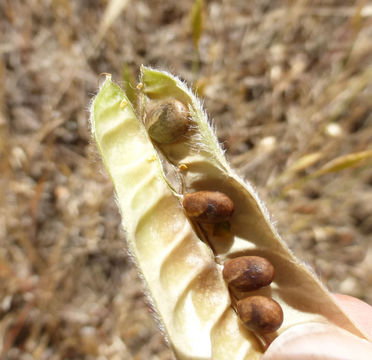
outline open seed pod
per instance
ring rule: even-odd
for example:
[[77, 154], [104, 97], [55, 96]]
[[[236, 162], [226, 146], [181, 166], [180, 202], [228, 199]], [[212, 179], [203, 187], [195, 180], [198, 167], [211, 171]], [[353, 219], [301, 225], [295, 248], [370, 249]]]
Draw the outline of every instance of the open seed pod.
[[[141, 72], [142, 91], [139, 103], [143, 107], [135, 110], [122, 90], [107, 77], [92, 105], [91, 121], [93, 133], [104, 162], [114, 184], [129, 244], [146, 284], [166, 336], [178, 359], [260, 359], [267, 345], [280, 334], [300, 323], [323, 323], [341, 327], [359, 337], [365, 336], [340, 308], [331, 295], [305, 266], [293, 256], [272, 225], [264, 207], [250, 186], [238, 177], [230, 168], [214, 135], [198, 100], [182, 82], [168, 73], [142, 67]], [[153, 143], [146, 131], [144, 109], [159, 101], [167, 100], [171, 97], [180, 102], [188, 109], [193, 126], [192, 134], [181, 141], [168, 144]], [[275, 277], [270, 285], [255, 290], [237, 289], [231, 294], [222, 274], [224, 262], [242, 256], [257, 256], [267, 259], [275, 269]], [[215, 191], [225, 194], [234, 204], [234, 213], [229, 218], [229, 229], [226, 236], [215, 230], [215, 224], [204, 224], [191, 216], [183, 209], [182, 201], [187, 194], [200, 191]], [[274, 299], [283, 312], [283, 324], [264, 333], [246, 328], [237, 314], [239, 301], [251, 296], [263, 296]], [[163, 170], [164, 161], [178, 171], [182, 193], [175, 193]]]

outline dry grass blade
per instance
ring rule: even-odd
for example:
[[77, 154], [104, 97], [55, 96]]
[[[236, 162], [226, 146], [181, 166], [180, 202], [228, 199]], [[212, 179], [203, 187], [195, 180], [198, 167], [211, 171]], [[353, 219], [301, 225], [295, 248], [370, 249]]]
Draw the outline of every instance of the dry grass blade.
[[314, 153], [313, 153], [305, 155], [298, 159], [287, 171], [289, 173], [293, 173], [297, 172], [302, 171], [313, 165], [319, 161], [323, 156], [323, 154], [318, 152]]
[[275, 180], [274, 185], [276, 186], [287, 181], [292, 178], [298, 173], [307, 169], [311, 166], [317, 163], [317, 162], [325, 155], [319, 152], [315, 152], [315, 153], [306, 154], [298, 159]]
[[203, 13], [203, 0], [195, 0], [195, 2], [192, 8], [191, 14], [191, 18], [192, 34], [194, 46], [196, 48], [198, 48], [199, 43], [201, 35], [202, 35], [204, 22]]
[[95, 37], [93, 44], [93, 48], [97, 47], [109, 28], [112, 24], [117, 18], [123, 10], [128, 6], [129, 0], [110, 0], [107, 6], [104, 14]]
[[342, 171], [342, 170], [360, 165], [372, 157], [372, 149], [367, 151], [360, 152], [344, 155], [336, 158], [327, 163], [317, 171], [310, 176], [313, 178], [324, 175], [329, 173]]
[[195, 0], [191, 12], [191, 26], [193, 42], [195, 52], [194, 54], [194, 58], [192, 66], [192, 70], [194, 77], [195, 82], [196, 80], [197, 74], [199, 70], [200, 57], [199, 50], [199, 43], [203, 30], [204, 25], [203, 6], [203, 0]]
[[[316, 171], [311, 173], [284, 187], [281, 192], [281, 195], [285, 195], [289, 190], [296, 188], [300, 188], [310, 180], [320, 177], [329, 173], [339, 172], [343, 170], [361, 165], [366, 161], [372, 157], [372, 150], [366, 150], [368, 151], [359, 152], [340, 156], [328, 162]], [[279, 178], [283, 178], [287, 174], [291, 174], [289, 171], [285, 173]], [[319, 157], [314, 163], [320, 159]]]

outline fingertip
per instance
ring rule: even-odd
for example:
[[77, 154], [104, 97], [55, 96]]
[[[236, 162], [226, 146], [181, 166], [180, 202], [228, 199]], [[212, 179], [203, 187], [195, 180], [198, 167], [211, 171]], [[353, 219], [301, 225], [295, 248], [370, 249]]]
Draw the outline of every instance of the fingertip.
[[347, 314], [370, 339], [372, 339], [372, 306], [354, 297], [346, 295], [340, 294], [334, 294], [336, 300], [342, 308]]
[[352, 360], [356, 359], [361, 360], [368, 360], [372, 359], [372, 345], [371, 343], [343, 330], [331, 325], [316, 323], [299, 324], [288, 330], [274, 340], [264, 355], [262, 360]]

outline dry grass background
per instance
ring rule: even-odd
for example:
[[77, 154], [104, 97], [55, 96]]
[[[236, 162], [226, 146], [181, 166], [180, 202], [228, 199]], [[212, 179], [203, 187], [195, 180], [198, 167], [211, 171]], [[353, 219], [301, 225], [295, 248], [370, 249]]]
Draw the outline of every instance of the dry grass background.
[[105, 14], [109, 0], [0, 0], [0, 309], [0, 359], [173, 359], [154, 322], [135, 269], [128, 256], [110, 181], [99, 160], [88, 127], [88, 105], [97, 88], [100, 72], [110, 72], [116, 80], [123, 81], [123, 72], [137, 78], [139, 65], [145, 64], [170, 70], [197, 87], [234, 167], [255, 185], [277, 222], [278, 228], [294, 251], [312, 266], [332, 291], [352, 294], [372, 304], [372, 250], [369, 246], [372, 230], [372, 168], [370, 159], [344, 170], [312, 177], [323, 165], [337, 157], [372, 149], [372, 5], [366, 1], [323, 0], [204, 1], [204, 26], [198, 47], [200, 59], [197, 63], [189, 17], [194, 1], [145, 0], [111, 1], [111, 12]]

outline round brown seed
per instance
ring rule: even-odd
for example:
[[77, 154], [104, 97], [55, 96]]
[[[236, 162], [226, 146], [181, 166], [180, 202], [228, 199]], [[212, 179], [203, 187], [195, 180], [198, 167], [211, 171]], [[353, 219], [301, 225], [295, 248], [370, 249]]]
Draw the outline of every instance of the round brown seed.
[[200, 192], [191, 193], [184, 195], [183, 206], [188, 216], [202, 223], [219, 223], [228, 220], [232, 215], [234, 211], [234, 203], [226, 194], [216, 191], [198, 191]]
[[261, 287], [268, 286], [272, 281], [274, 277], [274, 267], [267, 259], [257, 256], [241, 256], [227, 261], [224, 265], [223, 276], [228, 285], [232, 288], [243, 291], [249, 291], [261, 288]]
[[152, 107], [146, 116], [145, 125], [151, 138], [157, 142], [163, 144], [173, 143], [179, 140], [181, 136], [185, 134], [189, 127], [189, 113], [187, 108], [184, 104], [177, 100], [171, 99], [159, 103]]
[[283, 312], [281, 306], [274, 300], [270, 298], [262, 296], [251, 296], [237, 302], [236, 309], [241, 320], [248, 329], [263, 334], [270, 333], [279, 329], [283, 321]]

